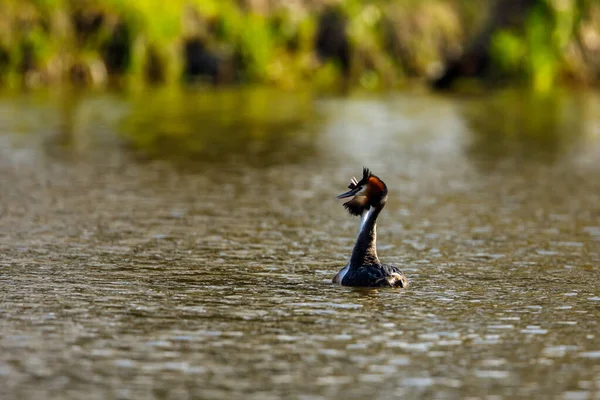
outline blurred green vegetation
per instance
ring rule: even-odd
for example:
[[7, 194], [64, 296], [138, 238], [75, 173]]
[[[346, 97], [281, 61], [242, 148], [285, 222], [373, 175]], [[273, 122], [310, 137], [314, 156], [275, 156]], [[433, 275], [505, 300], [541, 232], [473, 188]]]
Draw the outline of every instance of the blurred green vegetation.
[[600, 38], [598, 28], [600, 24], [600, 2], [596, 0], [538, 0], [532, 2], [533, 6], [524, 18], [524, 25], [500, 30], [493, 35], [491, 46], [492, 61], [496, 71], [504, 75], [528, 81], [536, 92], [547, 92], [559, 81], [575, 81], [588, 83], [596, 80], [600, 72], [598, 61], [600, 46]]
[[[357, 86], [372, 89], [399, 85], [412, 78], [429, 80], [440, 74], [447, 60], [457, 57], [485, 24], [491, 1], [431, 0], [297, 0], [291, 1], [237, 0], [4, 0], [0, 4], [0, 85], [16, 87], [32, 87], [57, 83], [72, 83], [95, 86], [122, 84], [138, 86], [155, 83], [176, 84], [193, 81], [221, 83], [240, 82], [265, 83], [285, 88], [294, 88], [307, 83], [318, 87]], [[594, 82], [600, 71], [600, 5], [598, 0], [532, 0], [535, 4], [525, 17], [524, 26], [504, 29], [494, 33], [491, 45], [492, 67], [497, 73], [515, 80], [530, 82], [535, 90], [544, 91], [563, 80]]]

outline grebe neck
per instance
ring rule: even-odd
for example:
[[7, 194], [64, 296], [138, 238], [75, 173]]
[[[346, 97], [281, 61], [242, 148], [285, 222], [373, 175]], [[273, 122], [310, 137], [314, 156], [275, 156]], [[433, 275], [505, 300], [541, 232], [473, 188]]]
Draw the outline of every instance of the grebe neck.
[[374, 264], [379, 264], [380, 262], [377, 255], [376, 246], [376, 221], [380, 212], [383, 208], [383, 204], [379, 206], [373, 206], [363, 213], [361, 217], [361, 222], [356, 242], [354, 246], [349, 264], [351, 268], [357, 268], [363, 265]]

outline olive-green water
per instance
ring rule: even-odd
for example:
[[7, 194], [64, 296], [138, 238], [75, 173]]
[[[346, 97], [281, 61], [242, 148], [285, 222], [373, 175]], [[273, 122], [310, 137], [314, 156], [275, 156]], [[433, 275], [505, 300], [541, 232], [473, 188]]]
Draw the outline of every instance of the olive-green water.
[[[205, 90], [194, 92], [152, 91], [140, 94], [44, 93], [0, 94], [0, 390], [2, 399], [243, 399], [381, 399], [394, 398], [492, 399], [515, 398], [600, 399], [600, 93], [560, 93], [546, 100], [511, 91], [472, 96], [403, 93], [367, 96], [329, 97], [246, 89]], [[359, 175], [364, 164], [386, 182], [391, 194], [377, 226], [381, 261], [402, 267], [412, 286], [405, 290], [359, 290], [331, 285], [330, 280], [348, 259], [360, 221], [348, 215], [334, 196], [345, 190], [350, 177]]]

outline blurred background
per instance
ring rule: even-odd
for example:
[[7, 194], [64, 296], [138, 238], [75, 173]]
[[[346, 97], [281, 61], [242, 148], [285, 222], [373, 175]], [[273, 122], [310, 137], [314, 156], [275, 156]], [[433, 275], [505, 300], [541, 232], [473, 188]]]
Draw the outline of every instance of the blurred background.
[[[2, 399], [358, 399], [421, 398], [600, 400], [600, 90], [600, 0], [0, 0], [0, 391]], [[334, 199], [365, 166], [382, 178], [389, 188], [389, 199], [378, 221], [378, 253], [383, 262], [400, 266], [411, 283], [406, 290], [359, 290], [331, 285], [331, 279], [347, 262], [359, 223]]]
[[526, 84], [538, 91], [547, 91], [556, 83], [594, 85], [600, 70], [600, 4], [594, 0], [511, 0], [507, 1], [413, 0], [379, 1], [337, 0], [178, 0], [167, 2], [156, 0], [133, 1], [119, 0], [4, 0], [0, 6], [0, 78], [4, 87], [36, 87], [65, 82], [94, 87], [112, 85], [206, 82], [222, 84], [237, 83], [264, 83], [284, 88], [297, 88], [306, 85], [329, 88], [341, 85], [374, 89], [406, 85], [413, 80], [429, 82], [438, 87], [449, 87], [458, 77], [473, 77], [488, 83], [506, 82]]

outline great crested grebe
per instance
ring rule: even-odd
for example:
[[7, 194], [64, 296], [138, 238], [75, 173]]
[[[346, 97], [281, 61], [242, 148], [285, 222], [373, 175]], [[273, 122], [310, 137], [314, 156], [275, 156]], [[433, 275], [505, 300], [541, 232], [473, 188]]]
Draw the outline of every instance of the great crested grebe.
[[353, 177], [349, 186], [349, 191], [336, 197], [337, 199], [353, 197], [343, 205], [351, 215], [361, 216], [361, 221], [357, 239], [352, 252], [351, 257], [347, 265], [335, 275], [332, 282], [346, 286], [375, 287], [406, 287], [408, 283], [406, 277], [397, 267], [381, 263], [376, 253], [376, 221], [380, 212], [384, 208], [387, 198], [388, 191], [384, 182], [379, 178], [371, 173], [368, 168], [363, 168], [363, 177], [359, 182]]

